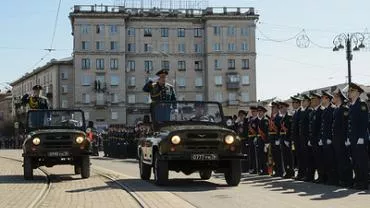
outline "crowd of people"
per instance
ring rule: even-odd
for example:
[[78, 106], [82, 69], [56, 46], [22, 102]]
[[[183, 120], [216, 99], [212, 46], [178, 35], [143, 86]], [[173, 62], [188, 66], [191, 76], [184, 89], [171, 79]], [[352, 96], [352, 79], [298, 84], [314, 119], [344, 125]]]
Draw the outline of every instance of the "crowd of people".
[[270, 174], [275, 177], [292, 178], [296, 180], [348, 187], [363, 190], [368, 189], [369, 156], [369, 133], [370, 125], [368, 117], [369, 113], [367, 104], [358, 97], [364, 92], [362, 88], [355, 84], [350, 84], [348, 98], [338, 89], [332, 94], [328, 92], [306, 94], [292, 97], [292, 114], [288, 113], [289, 104], [285, 102], [271, 102], [271, 116], [266, 115], [267, 109], [262, 106], [251, 106], [249, 112], [240, 110], [232, 128], [243, 138], [243, 152], [248, 155], [248, 159], [242, 165], [244, 170], [254, 174], [265, 175]]

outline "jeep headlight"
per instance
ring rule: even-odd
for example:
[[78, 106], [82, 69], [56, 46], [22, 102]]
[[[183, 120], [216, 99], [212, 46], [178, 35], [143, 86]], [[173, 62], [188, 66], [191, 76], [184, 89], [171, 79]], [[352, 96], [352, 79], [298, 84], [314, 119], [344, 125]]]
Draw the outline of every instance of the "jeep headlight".
[[36, 137], [35, 138], [34, 137], [32, 141], [34, 145], [39, 145], [41, 141], [40, 142], [40, 138]]
[[181, 141], [181, 140], [180, 136], [176, 135], [174, 136], [172, 136], [171, 141], [174, 145], [175, 143], [175, 145], [180, 143]]
[[84, 140], [85, 139], [81, 136], [76, 137], [76, 141], [75, 139], [76, 143], [81, 144]]
[[232, 144], [233, 143], [235, 139], [234, 136], [230, 135], [227, 135], [224, 140], [226, 144]]

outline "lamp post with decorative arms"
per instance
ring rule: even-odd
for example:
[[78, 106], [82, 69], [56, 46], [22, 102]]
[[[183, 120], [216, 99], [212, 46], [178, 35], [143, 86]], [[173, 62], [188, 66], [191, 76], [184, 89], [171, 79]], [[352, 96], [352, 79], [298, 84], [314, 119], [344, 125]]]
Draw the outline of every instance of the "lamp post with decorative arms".
[[351, 83], [351, 62], [353, 57], [352, 53], [352, 49], [354, 51], [358, 51], [361, 49], [365, 48], [365, 46], [363, 43], [365, 39], [364, 33], [356, 32], [354, 33], [342, 33], [336, 36], [333, 41], [334, 46], [333, 51], [338, 51], [345, 48], [346, 50], [346, 56], [348, 67], [348, 87]]

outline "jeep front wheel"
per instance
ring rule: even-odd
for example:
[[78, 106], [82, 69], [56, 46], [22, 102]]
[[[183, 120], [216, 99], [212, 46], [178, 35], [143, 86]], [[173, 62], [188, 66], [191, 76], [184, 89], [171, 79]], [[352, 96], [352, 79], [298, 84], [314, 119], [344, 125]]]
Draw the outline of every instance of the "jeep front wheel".
[[200, 178], [203, 180], [207, 180], [211, 178], [212, 172], [212, 170], [203, 170], [199, 171]]
[[168, 162], [163, 160], [160, 160], [160, 156], [158, 152], [155, 153], [154, 164], [154, 180], [156, 185], [166, 185], [168, 182], [169, 171], [168, 170]]
[[141, 179], [145, 180], [149, 180], [151, 175], [151, 166], [147, 164], [146, 165], [143, 161], [143, 156], [144, 155], [140, 154], [139, 163], [140, 175]]
[[32, 158], [30, 157], [25, 156], [23, 159], [23, 163], [24, 177], [25, 180], [29, 180], [33, 179], [33, 169]]
[[90, 160], [89, 156], [82, 156], [81, 159], [81, 177], [84, 178], [89, 178], [90, 176]]
[[240, 183], [241, 173], [241, 164], [240, 160], [231, 160], [229, 164], [230, 164], [229, 168], [230, 169], [225, 172], [225, 177], [226, 181], [229, 186], [236, 186]]

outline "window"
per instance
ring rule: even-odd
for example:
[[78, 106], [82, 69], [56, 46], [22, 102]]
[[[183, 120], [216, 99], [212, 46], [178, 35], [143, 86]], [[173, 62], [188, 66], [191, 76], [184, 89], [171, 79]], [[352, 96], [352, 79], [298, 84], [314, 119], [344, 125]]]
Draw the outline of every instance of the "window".
[[185, 37], [185, 28], [178, 28], [177, 31], [177, 36], [180, 37]]
[[89, 50], [89, 42], [87, 41], [83, 41], [82, 40], [81, 45], [82, 50]]
[[131, 60], [130, 59], [127, 63], [127, 67], [128, 71], [133, 72], [135, 71], [135, 61]]
[[135, 36], [136, 32], [135, 34], [135, 28], [131, 27], [130, 26], [127, 30], [128, 37], [129, 36]]
[[147, 43], [145, 43], [144, 46], [144, 52], [151, 52], [152, 50], [152, 45]]
[[236, 32], [235, 34], [235, 30], [236, 30], [234, 26], [228, 26], [227, 31], [227, 35], [230, 36], [235, 36]]
[[117, 120], [118, 118], [118, 112], [111, 112], [111, 119], [113, 120]]
[[248, 28], [241, 28], [241, 36], [248, 36]]
[[128, 97], [128, 103], [130, 104], [134, 104], [136, 102], [136, 98], [135, 94], [129, 94]]
[[90, 30], [90, 25], [84, 24], [85, 25], [81, 25], [81, 33], [84, 34], [88, 34]]
[[221, 27], [219, 26], [214, 26], [213, 29], [213, 34], [216, 36], [220, 36], [221, 34]]
[[151, 28], [144, 28], [144, 37], [152, 37], [152, 33]]
[[202, 69], [202, 61], [195, 61], [195, 70], [197, 71], [201, 71]]
[[242, 59], [242, 69], [249, 69], [249, 59]]
[[169, 51], [169, 44], [167, 43], [162, 43], [161, 46], [161, 51], [168, 53]]
[[110, 50], [118, 50], [118, 42], [116, 41], [111, 41], [110, 44]]
[[88, 58], [82, 58], [81, 63], [82, 69], [90, 69], [90, 59]]
[[[105, 76], [103, 75], [97, 75], [96, 78], [96, 80], [99, 86], [98, 87], [99, 89], [102, 89], [104, 87], [102, 86], [105, 82]], [[99, 87], [100, 85], [100, 88]]]
[[221, 102], [222, 104], [223, 100], [222, 92], [216, 92], [215, 95], [215, 101], [220, 102]]
[[99, 70], [104, 70], [104, 59], [96, 59], [96, 69]]
[[198, 101], [203, 101], [203, 95], [201, 94], [196, 94], [196, 96], [195, 100]]
[[200, 28], [194, 28], [194, 37], [202, 37], [202, 29]]
[[[68, 78], [68, 72], [62, 72], [61, 75], [61, 79], [63, 80], [67, 80]], [[38, 84], [40, 84], [39, 82]]]
[[179, 77], [178, 79], [177, 77], [177, 82], [178, 82], [177, 86], [182, 87], [186, 87], [186, 79], [183, 77]]
[[104, 25], [100, 24], [96, 25], [96, 33], [99, 34], [103, 34], [104, 32]]
[[66, 85], [62, 85], [62, 92], [63, 94], [68, 93], [68, 86]]
[[135, 52], [136, 50], [136, 44], [134, 43], [128, 43], [127, 50], [129, 52]]
[[229, 93], [228, 95], [229, 101], [236, 101], [237, 95], [236, 93]]
[[116, 93], [112, 93], [111, 96], [111, 103], [118, 103], [119, 102], [118, 99], [118, 94]]
[[197, 53], [201, 53], [202, 49], [201, 51], [201, 45], [199, 44], [194, 44], [194, 52]]
[[105, 101], [104, 103], [104, 94], [102, 93], [97, 93], [96, 96], [96, 105], [104, 105]]
[[169, 32], [168, 28], [161, 28], [161, 37], [168, 37], [168, 30]]
[[242, 42], [241, 47], [241, 51], [248, 51], [248, 46], [247, 42]]
[[86, 120], [89, 120], [90, 118], [90, 113], [86, 111], [84, 111], [84, 116]]
[[178, 61], [178, 70], [181, 71], [185, 71], [186, 69], [186, 62], [184, 61]]
[[110, 61], [110, 69], [114, 70], [118, 69], [118, 59], [116, 58], [111, 58]]
[[240, 78], [239, 75], [235, 74], [233, 75], [228, 75], [228, 82], [231, 83], [239, 83], [240, 82]]
[[147, 73], [151, 73], [153, 70], [153, 62], [151, 61], [144, 61], [144, 66], [146, 74]]
[[91, 84], [91, 76], [87, 75], [83, 75], [81, 78], [81, 85], [84, 86], [90, 86]]
[[214, 62], [214, 69], [216, 70], [220, 70], [221, 68], [221, 64], [219, 59], [215, 59]]
[[243, 75], [242, 78], [242, 85], [249, 85], [250, 84], [249, 75]]
[[222, 80], [222, 76], [215, 76], [215, 85], [217, 86], [221, 86], [223, 82]]
[[89, 104], [90, 102], [90, 95], [86, 93], [83, 93], [82, 96], [82, 102], [85, 104]]
[[241, 93], [242, 101], [245, 102], [249, 102], [250, 101], [249, 97], [249, 93], [247, 92], [243, 92]]
[[128, 77], [128, 86], [130, 87], [134, 87], [136, 84], [136, 80], [135, 76], [130, 76], [132, 77]]
[[96, 50], [104, 50], [104, 43], [101, 41], [96, 41]]
[[203, 81], [202, 77], [196, 77], [195, 82], [195, 87], [202, 87], [203, 85]]
[[170, 69], [170, 65], [169, 61], [161, 61], [161, 69], [164, 69], [169, 70]]
[[183, 42], [182, 44], [178, 44], [178, 52], [181, 53], [185, 53], [185, 45]]
[[228, 51], [236, 51], [236, 48], [235, 43], [228, 43]]
[[111, 75], [111, 81], [110, 85], [113, 86], [118, 86], [120, 81], [120, 77], [117, 75]]
[[214, 43], [213, 46], [212, 50], [215, 51], [221, 51], [221, 44], [219, 43]]
[[109, 30], [111, 34], [115, 34], [118, 33], [118, 25], [110, 25], [109, 29], [110, 28]]
[[61, 108], [68, 108], [68, 100], [62, 100], [62, 104]]
[[228, 59], [228, 69], [235, 69], [235, 59]]

